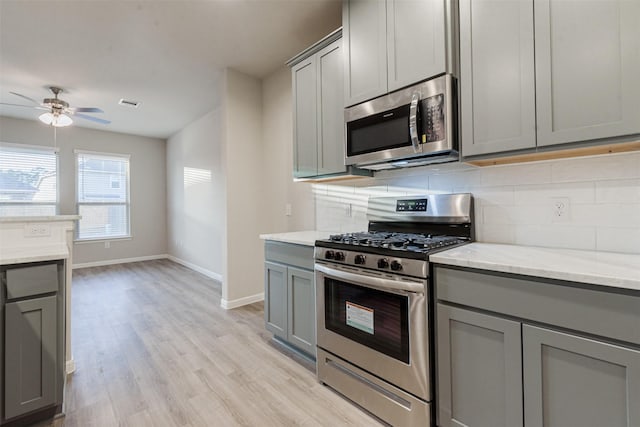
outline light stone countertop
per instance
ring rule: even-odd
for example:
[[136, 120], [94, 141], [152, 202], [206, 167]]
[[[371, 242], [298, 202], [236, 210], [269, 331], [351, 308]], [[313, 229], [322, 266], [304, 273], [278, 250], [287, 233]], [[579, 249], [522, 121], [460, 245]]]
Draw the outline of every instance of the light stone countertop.
[[34, 247], [25, 246], [21, 247], [4, 247], [0, 244], [0, 265], [17, 264], [21, 263], [45, 261], [60, 259], [65, 259], [69, 257], [69, 252], [66, 244], [53, 244]]
[[314, 246], [316, 240], [328, 239], [331, 234], [341, 234], [337, 232], [321, 231], [298, 231], [296, 232], [292, 232], [268, 234], [261, 234], [260, 237], [262, 240], [266, 240], [310, 246]]
[[473, 243], [434, 254], [428, 258], [434, 263], [493, 271], [569, 281], [640, 291], [640, 255], [590, 251], [483, 243]]
[[82, 217], [79, 215], [53, 215], [51, 216], [14, 216], [0, 217], [0, 223], [5, 222], [42, 222], [65, 221], [74, 221], [79, 219]]

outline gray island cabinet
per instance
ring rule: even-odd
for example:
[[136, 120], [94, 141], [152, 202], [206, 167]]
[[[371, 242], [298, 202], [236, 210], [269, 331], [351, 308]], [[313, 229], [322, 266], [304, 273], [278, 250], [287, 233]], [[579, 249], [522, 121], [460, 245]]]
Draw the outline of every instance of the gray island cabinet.
[[0, 329], [4, 337], [1, 343], [2, 365], [0, 380], [1, 384], [0, 399], [2, 403], [2, 423], [27, 423], [51, 416], [60, 411], [63, 397], [64, 375], [64, 329], [65, 277], [63, 260], [6, 265], [0, 266], [1, 304]]
[[316, 351], [315, 320], [315, 287], [313, 246], [300, 245], [266, 240], [265, 245], [265, 306], [264, 310], [266, 329], [274, 334], [277, 339], [298, 349], [315, 359]]
[[636, 427], [640, 426], [640, 291], [624, 289], [465, 268], [436, 265], [434, 271], [437, 305], [437, 373], [438, 425], [444, 427], [454, 426], [529, 427]]

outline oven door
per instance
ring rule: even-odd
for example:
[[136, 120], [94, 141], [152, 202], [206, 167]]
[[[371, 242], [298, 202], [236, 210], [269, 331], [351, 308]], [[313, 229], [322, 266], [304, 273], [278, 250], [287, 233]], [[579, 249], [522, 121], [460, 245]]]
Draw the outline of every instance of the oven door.
[[316, 262], [317, 346], [426, 401], [430, 401], [428, 306], [427, 281], [399, 276], [393, 277]]

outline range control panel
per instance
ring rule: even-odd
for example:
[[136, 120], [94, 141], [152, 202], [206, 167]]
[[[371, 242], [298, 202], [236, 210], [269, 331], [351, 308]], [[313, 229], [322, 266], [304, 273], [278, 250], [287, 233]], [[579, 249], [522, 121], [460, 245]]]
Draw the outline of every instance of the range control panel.
[[397, 200], [396, 208], [396, 212], [427, 212], [427, 199], [408, 199], [410, 200], [404, 199], [406, 200]]

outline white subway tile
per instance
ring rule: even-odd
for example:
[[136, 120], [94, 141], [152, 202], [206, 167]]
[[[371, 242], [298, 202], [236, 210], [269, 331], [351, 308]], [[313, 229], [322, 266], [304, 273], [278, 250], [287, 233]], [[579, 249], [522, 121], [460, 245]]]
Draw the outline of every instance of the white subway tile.
[[520, 226], [516, 228], [516, 233], [515, 244], [524, 245], [589, 250], [595, 250], [596, 246], [596, 236], [595, 227], [579, 227], [554, 224], [552, 225], [542, 225]]
[[571, 204], [582, 203], [593, 203], [595, 200], [595, 183], [591, 182], [579, 182], [577, 183], [551, 183], [536, 185], [525, 185], [516, 187], [514, 193], [514, 202], [518, 205], [541, 205], [550, 206], [553, 198], [565, 197], [569, 198]]
[[573, 225], [588, 226], [621, 227], [640, 227], [640, 203], [634, 204], [588, 204], [584, 205], [578, 204], [571, 206], [570, 221]]
[[481, 181], [483, 186], [523, 185], [532, 184], [541, 184], [551, 182], [551, 164], [547, 163], [533, 163], [529, 164], [491, 166], [481, 169]]
[[626, 180], [599, 181], [595, 183], [595, 187], [596, 203], [640, 203], [640, 179], [630, 179]]
[[640, 177], [640, 163], [638, 153], [620, 153], [607, 155], [569, 159], [565, 159], [561, 161], [556, 161], [552, 163], [552, 178], [553, 182], [569, 182], [635, 178]]
[[[492, 187], [478, 188], [471, 191], [473, 195], [476, 205], [488, 206], [493, 205], [514, 205], [514, 192], [517, 187], [509, 186], [502, 186], [500, 187]], [[467, 191], [463, 188], [455, 188], [453, 192], [462, 192]]]
[[597, 250], [602, 251], [618, 252], [627, 253], [640, 254], [640, 228], [623, 228], [601, 227], [597, 227], [596, 232], [597, 246]]
[[430, 175], [429, 180], [429, 188], [433, 190], [448, 191], [453, 191], [453, 188], [460, 187], [471, 189], [482, 186], [480, 177], [481, 171], [474, 168], [473, 170], [457, 171], [445, 173]]
[[476, 241], [487, 243], [515, 244], [515, 230], [514, 226], [504, 224], [500, 225], [484, 224], [476, 224]]

